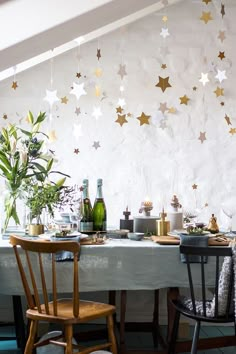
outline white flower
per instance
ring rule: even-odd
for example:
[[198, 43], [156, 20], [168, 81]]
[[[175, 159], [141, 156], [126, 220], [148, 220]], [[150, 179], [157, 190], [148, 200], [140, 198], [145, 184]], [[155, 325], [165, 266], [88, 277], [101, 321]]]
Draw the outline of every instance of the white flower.
[[14, 136], [11, 136], [9, 140], [10, 144], [11, 153], [14, 154], [16, 151], [17, 142]]
[[28, 159], [28, 149], [25, 144], [24, 144], [21, 142], [19, 142], [17, 149], [18, 152], [19, 150], [20, 160], [22, 164], [26, 164]]

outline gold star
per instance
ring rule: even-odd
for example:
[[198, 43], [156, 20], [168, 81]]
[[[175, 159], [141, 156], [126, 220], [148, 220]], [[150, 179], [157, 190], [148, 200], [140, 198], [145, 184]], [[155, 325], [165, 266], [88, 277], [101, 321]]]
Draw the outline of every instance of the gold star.
[[127, 117], [132, 117], [132, 115], [129, 111], [129, 113], [127, 113]]
[[233, 135], [236, 134], [236, 128], [231, 128], [229, 131], [229, 133]]
[[78, 148], [75, 148], [74, 151], [75, 154], [78, 154], [80, 152]]
[[15, 91], [18, 86], [17, 81], [13, 81], [11, 88], [12, 87]]
[[200, 132], [200, 136], [198, 138], [201, 142], [202, 144], [206, 139], [206, 132]]
[[149, 122], [150, 116], [144, 114], [146, 113], [142, 112], [141, 116], [138, 116], [137, 118], [140, 122], [140, 126], [145, 125], [143, 124], [148, 124], [149, 126]]
[[195, 183], [192, 185], [192, 189], [195, 190], [198, 188], [198, 184], [197, 186]]
[[203, 2], [207, 5], [209, 5], [207, 4], [213, 0], [202, 0], [202, 2]]
[[200, 20], [204, 21], [206, 25], [208, 22], [208, 21], [213, 20], [212, 15], [211, 17], [211, 12], [204, 12], [203, 10], [202, 15], [200, 18]]
[[166, 15], [162, 17], [162, 21], [165, 22], [169, 21], [168, 20], [168, 17]]
[[122, 128], [123, 124], [128, 123], [128, 121], [126, 119], [126, 114], [122, 115], [119, 115], [118, 113], [118, 117], [116, 121], [115, 122], [119, 123]]
[[219, 51], [219, 53], [218, 57], [222, 60], [226, 57], [225, 56], [224, 52]]
[[197, 87], [195, 85], [192, 89], [194, 90], [192, 91], [196, 91], [197, 89]]
[[51, 142], [53, 142], [57, 140], [57, 138], [55, 130], [51, 130], [48, 134], [49, 140]]
[[216, 95], [216, 97], [223, 96], [224, 96], [224, 88], [216, 87], [218, 88], [214, 91], [213, 91]]
[[175, 114], [177, 110], [176, 109], [175, 107], [170, 107], [168, 111], [168, 113]]
[[99, 66], [97, 69], [96, 67], [95, 73], [96, 77], [101, 77], [102, 73], [102, 70]]
[[167, 67], [167, 65], [166, 64], [162, 64], [161, 67], [161, 69], [166, 69]]
[[99, 60], [101, 57], [101, 53], [100, 49], [97, 49], [97, 59]]
[[226, 36], [225, 35], [225, 31], [219, 31], [219, 33], [217, 39], [218, 37], [221, 41], [222, 42], [225, 40]]
[[95, 93], [96, 97], [99, 97], [101, 94], [101, 90], [100, 86], [96, 85], [95, 88]]
[[159, 76], [159, 82], [154, 86], [161, 88], [162, 92], [163, 92], [167, 89], [165, 88], [172, 87], [169, 83], [168, 80], [169, 82], [169, 77], [163, 78]]
[[185, 95], [179, 98], [180, 100], [180, 104], [184, 104], [187, 105], [189, 100], [191, 100]]
[[67, 104], [68, 100], [69, 99], [65, 96], [61, 98], [61, 103], [66, 104]]
[[226, 113], [225, 116], [226, 117], [224, 117], [228, 125], [232, 125], [230, 118]]
[[3, 119], [6, 119], [4, 120], [8, 119], [8, 118], [7, 114], [3, 114]]
[[120, 105], [119, 107], [116, 108], [116, 112], [118, 113], [122, 113], [123, 109]]
[[76, 75], [77, 78], [80, 78], [81, 77], [81, 73], [79, 72], [77, 72]]

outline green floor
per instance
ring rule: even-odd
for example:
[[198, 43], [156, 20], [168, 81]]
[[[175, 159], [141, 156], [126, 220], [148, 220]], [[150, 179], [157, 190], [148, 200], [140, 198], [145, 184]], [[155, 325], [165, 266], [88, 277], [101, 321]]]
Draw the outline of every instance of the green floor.
[[[126, 344], [128, 349], [141, 349], [145, 348], [145, 349], [149, 350], [153, 348], [152, 336], [151, 333], [139, 332], [140, 333], [128, 332], [126, 334]], [[212, 337], [217, 337], [227, 335], [233, 335], [234, 331], [233, 327], [217, 326], [219, 327], [204, 326], [201, 330], [200, 336], [203, 338]], [[15, 340], [0, 340], [0, 354], [19, 354], [20, 350], [17, 347]], [[216, 354], [225, 353], [230, 354], [228, 353], [235, 354], [236, 352], [236, 347], [228, 347], [226, 348], [214, 349], [202, 351], [199, 351], [199, 353]], [[14, 327], [0, 327], [0, 339], [2, 335], [5, 337], [7, 336], [11, 337], [14, 336]], [[163, 326], [161, 329], [163, 334], [165, 334], [166, 328]], [[190, 327], [190, 337], [192, 336], [193, 328], [194, 327]]]

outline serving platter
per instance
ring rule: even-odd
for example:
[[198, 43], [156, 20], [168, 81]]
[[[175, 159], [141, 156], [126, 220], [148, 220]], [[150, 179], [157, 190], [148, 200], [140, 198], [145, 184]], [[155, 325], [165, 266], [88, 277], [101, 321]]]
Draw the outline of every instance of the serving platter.
[[[180, 244], [180, 240], [178, 236], [177, 235], [173, 236], [166, 235], [168, 236], [151, 236], [152, 241], [153, 241], [156, 243], [163, 245], [178, 245]], [[212, 235], [208, 240], [208, 245], [211, 246], [228, 246], [232, 239], [228, 238], [224, 236], [218, 236]]]

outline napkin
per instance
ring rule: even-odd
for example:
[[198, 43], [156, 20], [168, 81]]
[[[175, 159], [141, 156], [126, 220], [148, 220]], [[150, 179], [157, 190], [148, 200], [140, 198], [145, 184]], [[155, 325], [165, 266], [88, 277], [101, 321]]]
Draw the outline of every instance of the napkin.
[[[208, 247], [208, 238], [210, 238], [206, 235], [194, 235], [180, 234], [180, 244], [183, 245], [193, 246], [204, 247]], [[189, 259], [190, 263], [201, 263], [201, 256], [193, 255], [188, 257], [190, 258]], [[186, 263], [186, 256], [182, 254], [180, 254], [180, 258], [182, 263]], [[207, 256], [204, 256], [204, 263], [207, 263]]]

